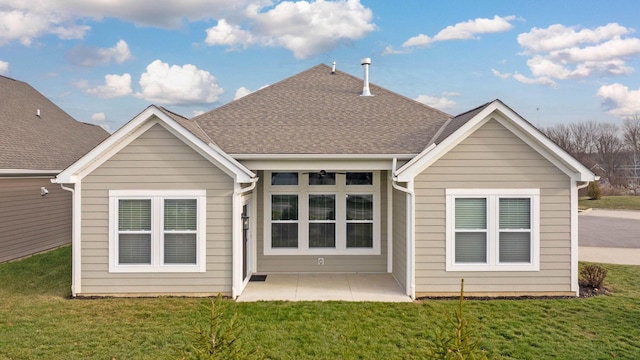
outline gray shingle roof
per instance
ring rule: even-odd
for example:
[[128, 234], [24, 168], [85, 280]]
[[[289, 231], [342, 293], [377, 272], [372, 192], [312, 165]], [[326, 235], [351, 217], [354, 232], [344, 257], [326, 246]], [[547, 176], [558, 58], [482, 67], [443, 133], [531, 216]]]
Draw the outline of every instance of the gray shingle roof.
[[436, 145], [440, 143], [454, 132], [465, 124], [488, 106], [494, 101], [483, 104], [483, 105], [465, 112], [455, 116], [451, 120], [442, 131], [434, 141]]
[[[0, 169], [57, 170], [62, 170], [74, 162], [103, 140], [109, 135], [105, 130], [98, 126], [78, 122], [27, 83], [6, 77], [0, 75]], [[36, 116], [39, 108], [41, 116]]]
[[230, 154], [416, 154], [422, 151], [450, 116], [440, 111], [375, 85], [370, 85], [371, 93], [375, 96], [367, 97], [360, 96], [364, 80], [340, 71], [333, 75], [330, 67], [321, 64], [192, 119], [221, 149]]

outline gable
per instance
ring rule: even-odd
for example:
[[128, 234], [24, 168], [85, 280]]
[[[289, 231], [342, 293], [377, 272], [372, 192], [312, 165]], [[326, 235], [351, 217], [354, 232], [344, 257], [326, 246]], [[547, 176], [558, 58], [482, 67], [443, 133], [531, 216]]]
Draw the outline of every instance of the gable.
[[[489, 121], [495, 121], [499, 123], [514, 137], [519, 139], [568, 176], [577, 181], [594, 181], [598, 178], [587, 168], [545, 136], [538, 130], [512, 110], [498, 100], [469, 112], [473, 115], [463, 123], [452, 121], [455, 125], [455, 129], [445, 138], [438, 143], [434, 143], [420, 154], [404, 165], [394, 173], [399, 181], [406, 182], [411, 180], [479, 129]], [[467, 115], [463, 115], [455, 118], [459, 119]], [[443, 133], [447, 132], [446, 128]]]
[[161, 124], [154, 124], [85, 177], [83, 183], [100, 183], [113, 189], [123, 188], [168, 189], [188, 189], [190, 184], [201, 184], [213, 182], [219, 183], [221, 188], [229, 190], [233, 189], [231, 177], [218, 167], [213, 164], [166, 129]]
[[433, 175], [440, 175], [441, 181], [454, 183], [466, 182], [468, 186], [486, 187], [487, 185], [507, 188], [515, 186], [523, 188], [533, 187], [541, 181], [559, 183], [566, 187], [568, 176], [529, 145], [496, 120], [492, 118], [463, 140], [423, 172]]
[[[55, 179], [55, 183], [75, 183], [79, 181], [141, 136], [148, 130], [157, 125], [163, 128], [181, 142], [227, 174], [239, 183], [249, 183], [257, 180], [254, 173], [249, 170], [218, 148], [213, 144], [208, 144], [181, 125], [162, 110], [154, 106], [150, 106], [102, 143], [62, 172]], [[160, 156], [169, 156], [166, 147], [158, 146], [153, 149]]]

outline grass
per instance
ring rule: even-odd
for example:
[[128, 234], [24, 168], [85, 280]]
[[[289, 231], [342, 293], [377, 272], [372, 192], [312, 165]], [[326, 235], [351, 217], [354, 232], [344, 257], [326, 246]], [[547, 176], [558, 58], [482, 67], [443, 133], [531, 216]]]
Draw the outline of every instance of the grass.
[[579, 199], [579, 208], [582, 209], [593, 208], [597, 208], [625, 210], [640, 210], [640, 196], [604, 196], [599, 200], [591, 200], [585, 197]]
[[[0, 359], [65, 359], [76, 358], [99, 359], [178, 359], [181, 352], [189, 347], [195, 333], [195, 324], [206, 322], [210, 313], [210, 299], [168, 298], [124, 299], [69, 299], [71, 251], [67, 247], [19, 261], [0, 265]], [[244, 327], [242, 339], [245, 344], [258, 350], [268, 359], [420, 359], [433, 337], [433, 325], [444, 320], [445, 314], [454, 310], [458, 302], [451, 300], [427, 300], [421, 303], [271, 302], [246, 303], [224, 302], [224, 316], [226, 320], [236, 313]], [[465, 312], [480, 329], [481, 348], [505, 359], [640, 359], [640, 267], [611, 265], [604, 265], [608, 270], [607, 285], [612, 291], [611, 295], [582, 299], [466, 301]]]

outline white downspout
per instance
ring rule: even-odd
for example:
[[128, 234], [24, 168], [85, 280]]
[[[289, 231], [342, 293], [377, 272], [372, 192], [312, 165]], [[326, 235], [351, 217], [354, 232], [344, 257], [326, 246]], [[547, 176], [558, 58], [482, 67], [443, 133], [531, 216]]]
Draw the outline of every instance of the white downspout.
[[413, 181], [408, 182], [406, 189], [397, 184], [397, 177], [395, 174], [397, 161], [394, 157], [392, 167], [392, 184], [393, 188], [406, 193], [409, 198], [406, 210], [408, 215], [407, 218], [407, 226], [408, 230], [407, 232], [406, 247], [407, 259], [406, 280], [407, 294], [415, 301], [415, 258], [414, 251], [415, 245], [414, 241], [415, 237], [415, 195]]
[[232, 212], [233, 216], [232, 221], [232, 270], [232, 293], [231, 295], [234, 300], [242, 291], [242, 254], [242, 228], [241, 219], [237, 216], [242, 207], [241, 202], [241, 196], [246, 193], [255, 189], [259, 177], [250, 178], [251, 183], [248, 187], [242, 188], [240, 187], [240, 183], [235, 183], [233, 195], [232, 208]]
[[571, 229], [571, 285], [572, 291], [575, 291], [577, 297], [579, 296], [578, 273], [579, 251], [579, 237], [578, 230], [579, 232], [578, 219], [578, 191], [588, 185], [589, 181], [584, 182], [584, 184], [579, 184], [579, 181], [575, 181], [571, 178], [571, 195], [570, 193]]
[[[76, 199], [76, 194], [75, 189], [64, 186], [64, 184], [59, 184], [62, 189], [71, 192], [72, 196], [72, 237], [71, 241], [72, 245], [72, 282], [71, 286], [72, 296], [75, 297], [81, 292], [81, 247], [79, 243], [80, 239], [80, 221], [76, 219], [76, 215], [80, 216], [80, 204]], [[79, 187], [81, 185], [77, 184], [75, 185]], [[54, 182], [55, 178], [50, 181]]]

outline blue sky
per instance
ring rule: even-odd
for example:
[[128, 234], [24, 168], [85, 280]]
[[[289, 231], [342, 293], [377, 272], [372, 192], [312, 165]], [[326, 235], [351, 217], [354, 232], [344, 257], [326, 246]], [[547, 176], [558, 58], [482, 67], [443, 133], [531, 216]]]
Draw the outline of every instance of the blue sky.
[[316, 65], [337, 62], [338, 69], [362, 77], [361, 58], [371, 57], [370, 82], [456, 115], [498, 97], [538, 127], [585, 121], [621, 123], [624, 118], [640, 114], [640, 32], [640, 4], [637, 0], [581, 1], [390, 1], [350, 0], [346, 1], [192, 0], [50, 0], [44, 1], [0, 0], [0, 74], [28, 82], [79, 121], [100, 124], [112, 132], [154, 102], [190, 118]]

